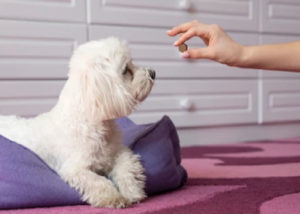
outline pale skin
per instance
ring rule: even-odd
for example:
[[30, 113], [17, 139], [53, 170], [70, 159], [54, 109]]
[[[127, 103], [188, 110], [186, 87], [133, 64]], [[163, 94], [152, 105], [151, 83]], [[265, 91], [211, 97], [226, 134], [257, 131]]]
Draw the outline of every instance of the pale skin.
[[278, 44], [247, 46], [242, 45], [236, 42], [221, 28], [217, 25], [207, 25], [195, 20], [177, 26], [166, 32], [170, 36], [180, 35], [179, 39], [173, 43], [176, 47], [184, 43], [193, 37], [200, 37], [205, 43], [207, 47], [201, 48], [194, 48], [188, 50], [182, 54], [182, 58], [197, 59], [208, 59], [231, 66], [246, 68], [288, 71], [296, 72], [300, 72], [300, 41]]

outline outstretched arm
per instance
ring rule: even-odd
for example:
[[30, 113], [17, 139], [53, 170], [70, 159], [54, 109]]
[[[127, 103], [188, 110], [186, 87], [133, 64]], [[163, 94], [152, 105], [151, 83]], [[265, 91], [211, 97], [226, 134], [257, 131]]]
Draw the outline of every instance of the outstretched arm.
[[243, 53], [238, 62], [237, 61], [237, 66], [241, 67], [252, 68], [264, 69], [273, 70], [282, 70], [289, 71], [300, 72], [300, 42], [289, 42], [291, 43], [273, 44], [269, 45], [253, 46], [247, 46], [243, 47]]
[[234, 41], [217, 25], [207, 25], [197, 21], [194, 21], [185, 23], [175, 27], [168, 31], [168, 36], [174, 36], [178, 34], [181, 34], [180, 38], [174, 43], [175, 46], [179, 46], [186, 41], [195, 36], [201, 38], [208, 47], [190, 49], [183, 53], [183, 58], [202, 59], [209, 59], [232, 66], [247, 68], [267, 69], [274, 70], [282, 70], [300, 72], [300, 42], [295, 42], [279, 44], [251, 46], [244, 46]]

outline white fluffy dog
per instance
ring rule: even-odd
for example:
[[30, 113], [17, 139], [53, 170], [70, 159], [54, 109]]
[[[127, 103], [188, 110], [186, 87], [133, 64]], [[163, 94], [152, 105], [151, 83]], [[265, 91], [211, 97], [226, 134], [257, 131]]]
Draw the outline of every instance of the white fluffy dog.
[[80, 46], [74, 53], [70, 61], [69, 77], [59, 97], [58, 103], [51, 111], [29, 119], [21, 118], [14, 116], [0, 116], [0, 134], [30, 149], [36, 153], [68, 183], [81, 193], [83, 200], [94, 206], [119, 208], [128, 206], [133, 203], [138, 202], [146, 197], [144, 190], [145, 182], [144, 170], [139, 160], [139, 156], [132, 153], [127, 147], [123, 146], [120, 132], [113, 119], [130, 114], [136, 104], [144, 100], [151, 90], [155, 77], [154, 70], [134, 66], [131, 61], [130, 53], [126, 43], [115, 38], [108, 38], [103, 40], [89, 42]]

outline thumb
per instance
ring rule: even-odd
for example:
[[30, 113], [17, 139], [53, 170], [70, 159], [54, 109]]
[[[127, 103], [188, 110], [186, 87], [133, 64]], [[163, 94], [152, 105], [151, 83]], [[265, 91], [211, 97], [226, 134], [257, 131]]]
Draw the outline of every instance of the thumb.
[[198, 48], [196, 49], [190, 49], [183, 53], [182, 56], [183, 58], [200, 59], [211, 59], [213, 58], [211, 52], [212, 51], [208, 48]]

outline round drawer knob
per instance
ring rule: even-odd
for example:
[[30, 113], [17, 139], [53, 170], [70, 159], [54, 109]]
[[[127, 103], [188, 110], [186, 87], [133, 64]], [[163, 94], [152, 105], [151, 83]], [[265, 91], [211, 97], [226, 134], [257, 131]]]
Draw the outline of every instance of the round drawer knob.
[[179, 8], [183, 10], [189, 10], [190, 9], [192, 4], [191, 5], [191, 0], [179, 0]]
[[180, 101], [180, 105], [181, 109], [187, 110], [190, 111], [192, 110], [194, 106], [193, 102], [189, 99], [187, 98], [182, 99]]

